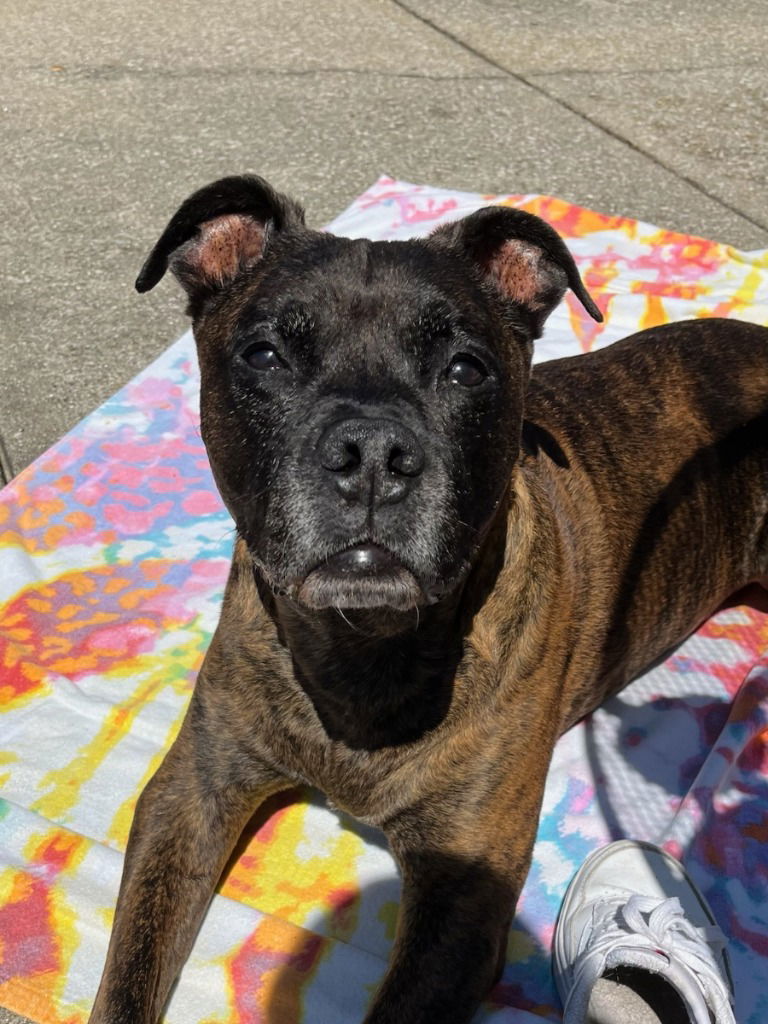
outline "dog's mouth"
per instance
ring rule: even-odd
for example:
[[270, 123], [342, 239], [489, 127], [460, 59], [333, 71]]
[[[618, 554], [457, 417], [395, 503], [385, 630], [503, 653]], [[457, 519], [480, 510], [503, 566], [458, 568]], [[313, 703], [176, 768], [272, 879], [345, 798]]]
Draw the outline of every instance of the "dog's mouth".
[[414, 574], [390, 551], [374, 543], [361, 543], [336, 553], [312, 569], [297, 589], [295, 597], [300, 603], [309, 608], [367, 609], [385, 607], [406, 611], [425, 603], [428, 599]]

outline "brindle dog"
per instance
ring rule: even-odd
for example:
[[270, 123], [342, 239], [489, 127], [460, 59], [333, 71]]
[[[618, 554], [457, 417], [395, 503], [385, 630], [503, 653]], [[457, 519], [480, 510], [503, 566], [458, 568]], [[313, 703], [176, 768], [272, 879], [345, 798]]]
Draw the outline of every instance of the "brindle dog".
[[215, 886], [246, 823], [264, 798], [299, 782], [318, 786], [339, 807], [384, 831], [403, 874], [403, 899], [391, 966], [366, 1018], [367, 1024], [457, 1024], [467, 1021], [498, 976], [515, 903], [527, 873], [551, 751], [558, 735], [683, 639], [736, 589], [768, 581], [768, 329], [716, 318], [653, 329], [594, 353], [531, 367], [532, 344], [568, 286], [593, 317], [600, 318], [560, 237], [542, 221], [515, 209], [490, 207], [415, 241], [382, 243], [338, 238], [306, 228], [301, 208], [255, 176], [222, 179], [189, 198], [171, 220], [137, 279], [140, 292], [155, 286], [169, 265], [188, 293], [202, 375], [202, 431], [218, 487], [237, 525], [237, 541], [221, 617], [178, 738], [138, 802], [112, 937], [91, 1024], [155, 1024], [194, 939]]

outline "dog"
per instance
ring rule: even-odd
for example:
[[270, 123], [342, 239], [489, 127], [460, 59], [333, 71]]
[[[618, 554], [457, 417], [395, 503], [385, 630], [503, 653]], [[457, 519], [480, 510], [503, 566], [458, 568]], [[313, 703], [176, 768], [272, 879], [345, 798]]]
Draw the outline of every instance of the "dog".
[[652, 329], [590, 354], [531, 367], [532, 347], [547, 317], [569, 287], [592, 317], [601, 319], [560, 236], [541, 219], [516, 209], [489, 206], [412, 242], [374, 242], [339, 238], [306, 228], [302, 208], [256, 176], [224, 178], [187, 198], [160, 237], [136, 280], [139, 292], [153, 288], [169, 266], [187, 293], [201, 367], [201, 428], [217, 485], [237, 527], [237, 539], [221, 617], [177, 739], [137, 804], [104, 975], [91, 1016], [92, 1024], [155, 1024], [195, 937], [211, 896], [244, 825], [267, 796], [300, 782], [317, 786], [339, 807], [384, 831], [403, 876], [403, 896], [391, 965], [365, 1019], [366, 1024], [463, 1024], [500, 974], [514, 905], [528, 871], [548, 765], [557, 736], [680, 642], [737, 590], [768, 585], [768, 329], [724, 319], [703, 319]]

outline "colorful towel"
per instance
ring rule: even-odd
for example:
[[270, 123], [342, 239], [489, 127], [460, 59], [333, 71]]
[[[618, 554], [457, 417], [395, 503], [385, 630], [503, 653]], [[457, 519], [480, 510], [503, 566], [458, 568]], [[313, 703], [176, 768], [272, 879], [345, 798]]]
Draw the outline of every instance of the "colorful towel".
[[[134, 801], [175, 735], [218, 614], [234, 533], [212, 484], [197, 424], [197, 377], [189, 334], [8, 486], [0, 499], [0, 1003], [45, 1024], [84, 1022], [100, 977]], [[740, 1023], [765, 1024], [768, 1008], [768, 618], [744, 607], [717, 615], [671, 657], [561, 739], [550, 774], [533, 865], [510, 935], [507, 970], [477, 1019], [489, 1024], [561, 1019], [548, 961], [553, 924], [566, 883], [589, 851], [617, 836], [659, 840], [682, 859], [709, 899], [730, 942]], [[395, 925], [400, 884], [382, 836], [329, 809], [313, 792], [294, 792], [271, 803], [272, 817], [241, 841], [239, 857], [216, 897], [166, 1015], [170, 1023], [356, 1024], [384, 972]], [[768, 324], [768, 252], [749, 253], [536, 195], [486, 196], [448, 192], [382, 178], [330, 226], [339, 234], [385, 239], [412, 236], [494, 201], [540, 214], [564, 235], [606, 320], [597, 326], [570, 295], [556, 311], [537, 350], [538, 360], [588, 350], [655, 323], [699, 316], [731, 316]]]

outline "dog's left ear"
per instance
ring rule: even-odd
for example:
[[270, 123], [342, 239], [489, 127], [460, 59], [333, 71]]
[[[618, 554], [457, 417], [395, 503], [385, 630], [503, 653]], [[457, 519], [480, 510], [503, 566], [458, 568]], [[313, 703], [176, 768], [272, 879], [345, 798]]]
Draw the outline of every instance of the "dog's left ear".
[[540, 218], [524, 211], [506, 207], [492, 206], [482, 209], [461, 220], [438, 228], [430, 237], [439, 244], [446, 244], [463, 252], [476, 265], [484, 279], [498, 290], [504, 298], [512, 301], [527, 313], [535, 337], [540, 336], [546, 319], [570, 287], [592, 318], [601, 323], [603, 317], [583, 285], [571, 254], [556, 231]]

